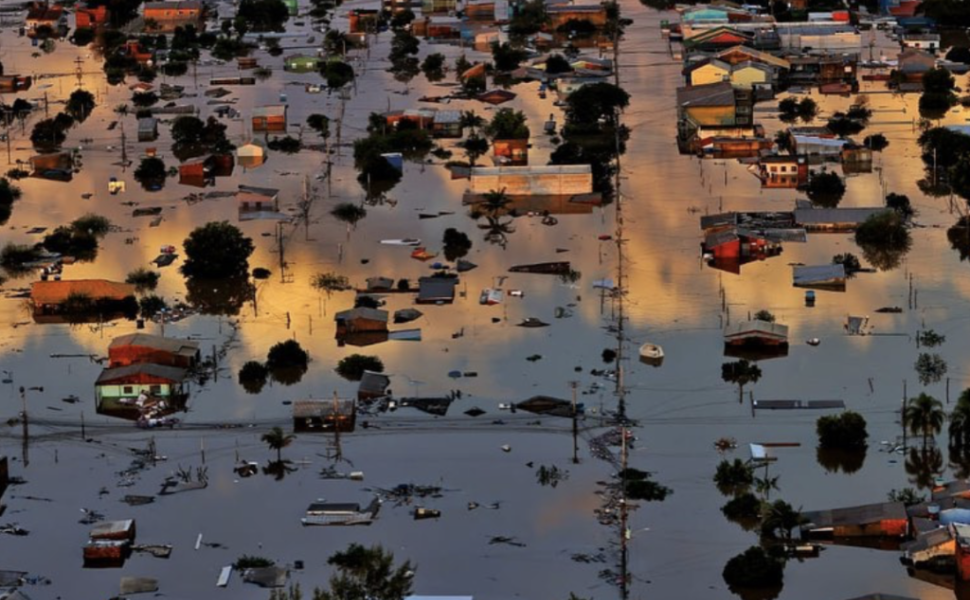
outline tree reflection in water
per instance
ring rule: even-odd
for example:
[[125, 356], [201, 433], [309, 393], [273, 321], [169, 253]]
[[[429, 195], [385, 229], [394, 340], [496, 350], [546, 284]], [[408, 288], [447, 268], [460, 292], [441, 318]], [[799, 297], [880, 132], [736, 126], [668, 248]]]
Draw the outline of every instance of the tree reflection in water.
[[286, 460], [279, 461], [269, 461], [262, 469], [264, 475], [271, 476], [273, 477], [275, 481], [282, 481], [287, 475], [297, 471], [297, 467], [292, 464], [292, 461]]
[[910, 448], [905, 463], [905, 471], [910, 476], [908, 481], [920, 489], [929, 489], [934, 486], [936, 477], [943, 472], [943, 459], [941, 451], [937, 447]]
[[859, 451], [849, 451], [833, 449], [824, 449], [818, 446], [816, 454], [816, 458], [819, 465], [829, 473], [836, 473], [841, 472], [847, 474], [852, 474], [860, 470], [864, 464], [867, 453], [866, 447]]
[[958, 251], [961, 261], [967, 261], [970, 257], [970, 225], [970, 218], [963, 216], [952, 226], [947, 230], [947, 237], [952, 249]]
[[238, 315], [244, 303], [253, 300], [255, 293], [255, 286], [249, 281], [248, 274], [243, 276], [221, 279], [186, 278], [186, 301], [202, 314], [211, 315], [234, 316]]

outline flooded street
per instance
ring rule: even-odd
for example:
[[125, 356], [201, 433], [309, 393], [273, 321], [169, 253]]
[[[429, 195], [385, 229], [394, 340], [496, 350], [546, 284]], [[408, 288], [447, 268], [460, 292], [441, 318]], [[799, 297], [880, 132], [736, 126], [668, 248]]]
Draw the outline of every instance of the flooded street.
[[[0, 524], [15, 523], [30, 535], [0, 535], [0, 567], [51, 580], [22, 588], [33, 599], [114, 597], [120, 576], [155, 577], [167, 598], [266, 599], [270, 592], [234, 577], [227, 590], [214, 587], [221, 569], [244, 554], [272, 557], [280, 565], [306, 564], [290, 574], [306, 591], [328, 582], [327, 557], [351, 543], [378, 543], [417, 566], [414, 593], [506, 598], [620, 598], [615, 576], [621, 531], [598, 522], [603, 487], [620, 464], [595, 456], [590, 445], [618, 410], [616, 365], [604, 362], [603, 350], [617, 348], [618, 304], [592, 282], [618, 276], [616, 203], [556, 216], [557, 225], [544, 225], [540, 215], [515, 217], [502, 245], [489, 242], [461, 200], [469, 181], [453, 178], [441, 158], [405, 163], [402, 180], [352, 228], [330, 215], [336, 205], [366, 198], [354, 166], [352, 140], [365, 136], [370, 113], [432, 106], [417, 99], [452, 92], [453, 72], [439, 85], [418, 74], [407, 88], [388, 73], [389, 31], [350, 55], [359, 77], [345, 94], [307, 93], [304, 83], [321, 83], [321, 75], [283, 72], [283, 58], [254, 53], [273, 76], [250, 87], [229, 87], [237, 119], [221, 119], [236, 146], [261, 137], [247, 126], [253, 108], [286, 100], [290, 135], [318, 145], [318, 134], [302, 124], [316, 112], [342, 122], [329, 182], [324, 152], [308, 148], [293, 156], [270, 150], [266, 163], [196, 189], [169, 177], [161, 191], [144, 191], [131, 174], [148, 148], [176, 167], [166, 114], [155, 142], [137, 142], [135, 113], [122, 117], [112, 109], [131, 100], [130, 84], [109, 87], [93, 50], [61, 42], [45, 56], [8, 25], [1, 32], [3, 70], [35, 77], [33, 88], [19, 95], [41, 106], [12, 135], [9, 169], [35, 154], [28, 136], [48, 102], [51, 116], [76, 86], [75, 58], [82, 58], [82, 86], [96, 95], [97, 107], [87, 120], [70, 130], [64, 148], [80, 148], [82, 168], [69, 183], [27, 177], [15, 183], [24, 191], [2, 231], [2, 243], [35, 244], [50, 230], [90, 213], [106, 216], [115, 227], [101, 242], [95, 260], [65, 266], [64, 278], [121, 280], [172, 244], [182, 256], [162, 273], [155, 295], [192, 304], [181, 273], [183, 241], [196, 226], [217, 220], [236, 224], [256, 245], [248, 266], [270, 269], [270, 278], [255, 282], [255, 300], [161, 325], [150, 321], [142, 332], [196, 340], [204, 357], [219, 360], [213, 378], [191, 385], [188, 408], [175, 429], [138, 430], [132, 421], [97, 412], [94, 390], [111, 339], [139, 331], [133, 319], [75, 325], [33, 322], [26, 295], [37, 271], [8, 279], [0, 289], [0, 454], [10, 458], [10, 474], [25, 481], [7, 489]], [[620, 163], [625, 283], [622, 382], [634, 441], [627, 461], [674, 491], [664, 502], [637, 502], [629, 518], [629, 598], [735, 598], [721, 575], [726, 561], [758, 542], [758, 534], [725, 519], [712, 477], [721, 458], [749, 458], [748, 443], [786, 443], [769, 469], [779, 480], [771, 495], [805, 511], [883, 502], [890, 490], [916, 486], [902, 455], [888, 450], [903, 433], [899, 418], [902, 399], [924, 391], [952, 405], [970, 381], [963, 359], [970, 354], [970, 268], [947, 241], [946, 230], [958, 220], [947, 199], [927, 196], [916, 185], [925, 172], [917, 143], [918, 94], [892, 95], [882, 82], [859, 82], [875, 114], [861, 137], [882, 132], [890, 145], [875, 157], [873, 173], [848, 176], [842, 206], [881, 206], [885, 193], [907, 194], [916, 210], [912, 249], [895, 269], [855, 275], [842, 292], [819, 291], [815, 307], [806, 307], [804, 290], [792, 286], [792, 264], [826, 265], [836, 253], [861, 253], [850, 234], [809, 233], [806, 243], [785, 243], [782, 255], [744, 265], [739, 275], [711, 268], [702, 261], [700, 216], [727, 211], [790, 211], [804, 192], [764, 188], [745, 163], [678, 154], [676, 89], [684, 85], [680, 48], [661, 36], [660, 21], [677, 17], [624, 0], [621, 13], [632, 20], [619, 47], [619, 82], [632, 98], [621, 119], [632, 130]], [[421, 328], [421, 341], [389, 341], [363, 348], [336, 342], [334, 314], [354, 307], [353, 291], [322, 293], [312, 286], [314, 275], [334, 271], [362, 289], [368, 277], [416, 280], [434, 270], [411, 256], [413, 248], [380, 244], [380, 239], [419, 238], [435, 253], [447, 227], [468, 233], [474, 270], [461, 274], [453, 305], [417, 305], [424, 316], [403, 328]], [[266, 464], [275, 457], [260, 437], [275, 425], [292, 430], [292, 401], [354, 397], [358, 386], [335, 373], [339, 360], [354, 353], [379, 355], [395, 396], [442, 397], [461, 390], [444, 417], [408, 408], [357, 417], [357, 431], [340, 436], [338, 462], [332, 433], [302, 433], [282, 452], [293, 472], [243, 478], [232, 470], [241, 460]], [[847, 599], [879, 591], [930, 600], [956, 597], [954, 591], [909, 576], [896, 551], [826, 544], [819, 557], [788, 561], [780, 600]], [[869, 444], [862, 467], [853, 473], [830, 472], [817, 460], [815, 423], [822, 410], [753, 410], [753, 399], [840, 400], [868, 422]], [[788, 356], [759, 361], [764, 376], [738, 401], [738, 388], [721, 379], [724, 327], [765, 308], [790, 329]], [[91, 527], [81, 509], [137, 522], [139, 544], [172, 544], [170, 559], [135, 553], [121, 569], [83, 569], [81, 552]], [[400, 506], [386, 499], [375, 522], [367, 527], [302, 527], [300, 519], [313, 500], [361, 503], [399, 484], [440, 486], [441, 494]], [[238, 383], [238, 369], [290, 338], [310, 353], [309, 371], [292, 386], [274, 382], [252, 395]], [[541, 123], [563, 112], [530, 81], [510, 88], [532, 131], [530, 165], [545, 165], [555, 147]], [[579, 464], [572, 464], [571, 420], [504, 409], [538, 394], [570, 400], [573, 382], [586, 414], [579, 421]], [[278, 188], [281, 211], [295, 221], [239, 220], [237, 201], [212, 192], [236, 192], [239, 185]], [[195, 73], [155, 81], [181, 85], [203, 120], [217, 108], [204, 93], [212, 78], [248, 75], [231, 64], [199, 64]], [[914, 370], [920, 328], [945, 334], [946, 378], [923, 388]], [[205, 466], [206, 489], [157, 496], [168, 475]], [[553, 275], [508, 273], [513, 265], [568, 260], [581, 275], [574, 283]], [[420, 57], [441, 51], [450, 65], [462, 52], [472, 61], [490, 59], [487, 53], [422, 40]], [[783, 126], [772, 99], [754, 107], [770, 138]], [[816, 125], [854, 100], [811, 92], [821, 109]], [[846, 336], [843, 325], [848, 315], [868, 315], [874, 336]], [[644, 342], [661, 344], [666, 356], [660, 368], [636, 360]], [[281, 46], [303, 47], [314, 32], [298, 18]], [[162, 461], [123, 475], [151, 439]], [[496, 109], [474, 100], [454, 100], [438, 109], [474, 110], [488, 119]], [[478, 303], [482, 289], [522, 290], [495, 307]], [[327, 466], [364, 473], [363, 481], [322, 479], [319, 472]], [[536, 470], [553, 464], [569, 474], [555, 486], [540, 483]], [[383, 311], [414, 307], [414, 295], [389, 293]], [[306, 176], [314, 197], [307, 224], [298, 220]], [[875, 53], [895, 54], [899, 46], [877, 31]], [[942, 122], [967, 125], [970, 114], [957, 104]], [[960, 465], [948, 464], [944, 430], [941, 479], [953, 479]], [[441, 510], [441, 519], [413, 520], [416, 506]], [[339, 29], [350, 9], [374, 7], [354, 0], [337, 9]], [[713, 445], [720, 438], [733, 438], [739, 446], [723, 455]], [[150, 505], [128, 506], [124, 495], [156, 496]], [[30, 443], [25, 448], [19, 416], [26, 406]], [[126, 192], [109, 195], [109, 178], [126, 181]], [[122, 130], [132, 167], [120, 167]], [[135, 210], [156, 207], [162, 220], [134, 215]], [[435, 140], [461, 158], [456, 139]], [[528, 317], [543, 320], [549, 327], [520, 327]]]

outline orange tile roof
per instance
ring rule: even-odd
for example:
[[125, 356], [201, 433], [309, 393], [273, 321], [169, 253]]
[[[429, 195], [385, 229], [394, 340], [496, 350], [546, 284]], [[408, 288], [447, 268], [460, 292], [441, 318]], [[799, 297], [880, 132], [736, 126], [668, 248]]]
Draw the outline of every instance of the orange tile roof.
[[62, 303], [72, 294], [79, 294], [88, 296], [93, 299], [103, 299], [122, 300], [127, 297], [135, 295], [135, 286], [130, 284], [94, 279], [89, 280], [43, 281], [31, 283], [31, 300], [36, 305], [54, 305]]

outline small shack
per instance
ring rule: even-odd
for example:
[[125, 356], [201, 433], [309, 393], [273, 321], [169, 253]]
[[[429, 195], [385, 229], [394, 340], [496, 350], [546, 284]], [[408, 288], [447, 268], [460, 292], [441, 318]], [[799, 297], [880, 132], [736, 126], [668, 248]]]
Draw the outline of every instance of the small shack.
[[441, 138], [460, 138], [463, 134], [463, 130], [461, 120], [461, 111], [453, 110], [441, 110], [436, 112], [433, 119], [432, 130], [434, 137]]
[[319, 401], [311, 400], [297, 401], [293, 403], [293, 422], [294, 430], [298, 432], [306, 432], [335, 431], [349, 433], [355, 430], [356, 410], [356, 401], [352, 399], [343, 399], [335, 398], [331, 400], [323, 400]]
[[387, 396], [390, 383], [390, 379], [387, 375], [370, 371], [364, 371], [358, 386], [357, 398], [360, 402], [373, 400]]
[[253, 132], [285, 132], [287, 125], [287, 105], [270, 105], [254, 108], [252, 114], [252, 128]]
[[351, 334], [362, 332], [387, 332], [388, 311], [364, 307], [358, 307], [353, 309], [338, 312], [335, 316], [337, 338]]
[[37, 155], [30, 157], [29, 161], [31, 169], [30, 176], [53, 181], [70, 182], [73, 178], [74, 164], [73, 155], [68, 152], [62, 152], [58, 153]]
[[110, 367], [121, 367], [141, 363], [150, 363], [187, 369], [194, 367], [200, 361], [200, 351], [198, 342], [183, 339], [171, 338], [142, 333], [135, 333], [118, 337], [112, 340], [109, 346], [109, 361]]

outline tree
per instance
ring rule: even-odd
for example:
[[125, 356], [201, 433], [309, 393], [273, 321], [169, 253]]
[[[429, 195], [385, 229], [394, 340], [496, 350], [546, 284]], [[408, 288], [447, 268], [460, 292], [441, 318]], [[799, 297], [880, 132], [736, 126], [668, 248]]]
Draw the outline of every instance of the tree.
[[898, 266], [906, 252], [911, 248], [912, 241], [903, 217], [895, 211], [887, 211], [870, 216], [857, 228], [854, 239], [863, 251], [864, 257], [870, 264], [884, 270], [889, 270]]
[[545, 63], [546, 69], [546, 73], [550, 75], [554, 75], [573, 72], [573, 68], [569, 61], [560, 54], [556, 53], [551, 55], [547, 58]]
[[141, 108], [149, 107], [157, 103], [159, 99], [158, 95], [150, 91], [145, 92], [135, 92], [132, 97], [132, 102], [136, 107]]
[[351, 288], [347, 277], [332, 272], [317, 274], [312, 282], [312, 286], [318, 290], [326, 293], [329, 298], [332, 293], [336, 291], [343, 291]]
[[153, 290], [157, 286], [160, 276], [157, 272], [143, 268], [139, 268], [130, 272], [127, 276], [125, 281], [129, 284], [135, 285], [137, 290], [141, 291], [148, 290]]
[[946, 55], [946, 60], [954, 62], [959, 62], [965, 64], [970, 64], [970, 48], [959, 46], [955, 46], [949, 50]]
[[921, 112], [933, 112], [946, 111], [956, 103], [956, 97], [953, 91], [956, 81], [947, 69], [939, 67], [928, 70], [922, 76], [923, 93], [918, 104]]
[[864, 450], [867, 446], [867, 423], [863, 416], [853, 411], [847, 411], [838, 415], [824, 416], [817, 419], [816, 430], [819, 441], [819, 446], [823, 448], [849, 451]]
[[171, 136], [174, 143], [181, 145], [188, 145], [197, 144], [201, 142], [205, 124], [199, 119], [193, 116], [179, 116], [173, 123], [171, 129]]
[[960, 395], [954, 408], [949, 417], [950, 423], [948, 431], [949, 435], [949, 445], [953, 448], [963, 449], [970, 447], [970, 388], [966, 388]]
[[364, 207], [351, 203], [340, 203], [331, 210], [331, 214], [337, 219], [350, 225], [354, 226], [368, 214]]
[[796, 510], [789, 504], [782, 500], [778, 500], [766, 507], [761, 526], [761, 536], [770, 539], [779, 539], [787, 542], [792, 540], [791, 531], [806, 522], [800, 512]]
[[330, 135], [330, 120], [327, 116], [320, 114], [311, 114], [307, 119], [306, 124], [315, 131], [324, 139], [328, 139]]
[[492, 55], [495, 66], [498, 71], [507, 72], [517, 69], [522, 61], [526, 59], [528, 55], [523, 49], [513, 47], [509, 42], [500, 43], [494, 41], [491, 46]]
[[753, 467], [749, 464], [735, 458], [733, 462], [726, 460], [722, 460], [718, 465], [713, 479], [719, 491], [723, 494], [737, 495], [747, 490], [754, 482], [754, 476]]
[[40, 121], [35, 124], [30, 137], [32, 143], [35, 148], [39, 150], [52, 150], [58, 148], [66, 140], [66, 130], [70, 128], [70, 124], [62, 120], [58, 121], [55, 117], [55, 119], [45, 119]]
[[384, 371], [384, 367], [383, 363], [378, 357], [358, 354], [352, 354], [340, 360], [336, 368], [337, 373], [342, 377], [351, 381], [358, 381], [362, 378], [364, 371], [367, 371], [380, 373]]
[[911, 205], [910, 199], [906, 195], [891, 193], [886, 196], [886, 206], [900, 214], [905, 219], [909, 219], [914, 216], [915, 212]]
[[784, 562], [766, 553], [764, 549], [758, 546], [752, 546], [743, 553], [736, 556], [729, 560], [722, 573], [723, 580], [732, 588], [775, 588], [782, 586], [784, 574]]
[[470, 166], [474, 167], [479, 158], [489, 151], [489, 143], [487, 139], [478, 135], [477, 133], [472, 133], [464, 140], [458, 144], [465, 152], [469, 162]]
[[921, 435], [924, 448], [930, 435], [935, 435], [941, 431], [945, 416], [941, 402], [928, 394], [923, 393], [909, 400], [904, 410], [903, 417], [904, 425], [914, 435]]
[[336, 573], [330, 577], [328, 589], [314, 591], [314, 600], [402, 600], [411, 593], [415, 569], [408, 560], [395, 568], [393, 553], [385, 550], [380, 546], [365, 547], [358, 544], [351, 544], [346, 550], [332, 555], [326, 563], [336, 568]]
[[71, 93], [66, 103], [64, 111], [79, 123], [84, 122], [96, 106], [94, 95], [85, 90], [78, 89]]
[[157, 157], [147, 157], [142, 159], [138, 167], [134, 173], [134, 178], [141, 183], [146, 190], [157, 189], [163, 186], [167, 173], [167, 169], [163, 160]]
[[486, 134], [494, 140], [527, 140], [530, 136], [530, 132], [525, 114], [521, 111], [517, 111], [509, 108], [502, 108], [497, 111], [490, 122], [485, 129]]
[[888, 139], [882, 134], [873, 134], [864, 138], [863, 145], [875, 152], [880, 152], [890, 145]]
[[309, 361], [309, 355], [296, 340], [288, 340], [276, 344], [270, 348], [267, 357], [266, 367], [270, 370], [297, 368], [306, 368]]
[[223, 278], [248, 276], [248, 259], [254, 250], [252, 239], [243, 235], [239, 229], [225, 221], [220, 222], [211, 222], [192, 231], [183, 243], [186, 257], [180, 271], [186, 276], [192, 278], [218, 279]]
[[933, 383], [937, 383], [941, 380], [948, 370], [946, 361], [938, 354], [920, 353], [915, 363], [914, 367], [917, 372], [920, 383], [925, 386]]
[[434, 53], [427, 55], [421, 65], [421, 70], [429, 82], [434, 83], [443, 80], [445, 76], [445, 66], [446, 57], [440, 53]]
[[260, 32], [273, 31], [283, 31], [283, 25], [289, 18], [289, 11], [283, 0], [242, 0], [238, 6], [235, 23], [237, 31], [242, 35], [246, 32], [241, 30]]
[[295, 436], [291, 434], [286, 434], [283, 429], [277, 426], [272, 428], [269, 432], [265, 433], [261, 436], [261, 441], [267, 444], [270, 450], [276, 451], [277, 455], [277, 462], [282, 462], [281, 453], [282, 449], [290, 445], [294, 440]]
[[958, 251], [961, 262], [970, 259], [970, 219], [966, 216], [961, 216], [954, 225], [948, 228], [947, 233], [947, 238], [950, 243], [952, 249]]
[[447, 228], [443, 235], [443, 249], [446, 260], [450, 261], [454, 261], [467, 255], [472, 246], [472, 242], [466, 234], [453, 228]]
[[238, 380], [247, 393], [252, 394], [257, 394], [261, 392], [266, 383], [269, 374], [266, 366], [257, 361], [247, 361], [240, 369], [238, 376]]
[[744, 386], [750, 383], [755, 385], [762, 376], [762, 371], [758, 365], [745, 359], [736, 361], [722, 364], [722, 378], [725, 382], [737, 384], [739, 391], [739, 403], [743, 403], [743, 396]]
[[485, 120], [473, 111], [467, 110], [469, 111], [462, 111], [460, 122], [462, 128], [470, 128], [474, 134], [477, 130], [485, 126]]
[[861, 270], [862, 266], [858, 258], [854, 254], [848, 253], [844, 253], [833, 256], [832, 260], [832, 264], [842, 264], [848, 278], [854, 277], [857, 272]]
[[550, 20], [544, 0], [529, 0], [518, 5], [517, 10], [510, 21], [509, 28], [509, 33], [518, 36], [524, 36], [536, 33]]
[[604, 82], [585, 85], [570, 94], [566, 101], [567, 133], [602, 133], [602, 125], [614, 130], [619, 124], [619, 113], [628, 106], [630, 97], [628, 93], [620, 87]]
[[327, 85], [330, 90], [337, 90], [352, 82], [356, 76], [353, 68], [350, 64], [338, 59], [331, 59], [324, 63], [321, 69], [321, 75], [325, 78]]
[[835, 172], [823, 172], [811, 175], [806, 194], [813, 203], [826, 208], [833, 208], [838, 206], [845, 192], [845, 185], [841, 178]]
[[504, 187], [501, 191], [491, 190], [485, 194], [481, 205], [484, 210], [493, 216], [504, 210], [512, 201]]

